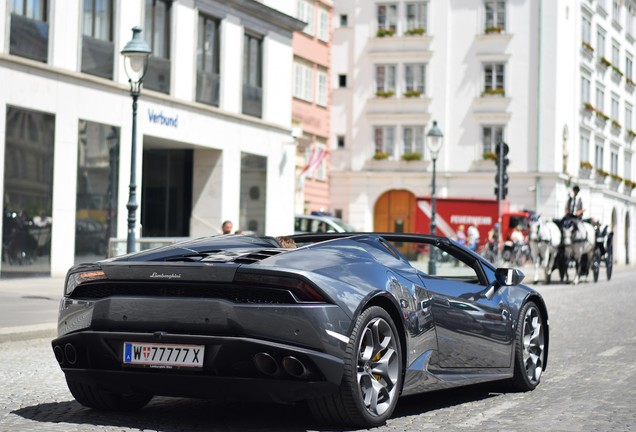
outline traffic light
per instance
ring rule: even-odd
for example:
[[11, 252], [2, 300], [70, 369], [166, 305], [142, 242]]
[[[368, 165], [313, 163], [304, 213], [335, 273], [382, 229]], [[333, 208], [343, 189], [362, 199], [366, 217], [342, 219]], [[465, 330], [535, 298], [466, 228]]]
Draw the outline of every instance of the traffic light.
[[509, 163], [507, 156], [509, 149], [508, 145], [503, 142], [496, 145], [497, 162], [497, 171], [495, 179], [495, 194], [498, 200], [505, 199], [508, 192], [507, 186], [509, 178], [507, 172], [507, 166]]

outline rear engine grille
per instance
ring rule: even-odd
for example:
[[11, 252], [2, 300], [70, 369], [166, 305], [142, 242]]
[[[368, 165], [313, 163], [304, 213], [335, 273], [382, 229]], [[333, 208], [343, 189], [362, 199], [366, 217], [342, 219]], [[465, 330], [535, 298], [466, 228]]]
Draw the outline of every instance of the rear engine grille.
[[297, 303], [289, 291], [282, 289], [277, 289], [262, 287], [236, 286], [224, 284], [184, 283], [177, 283], [171, 282], [166, 284], [149, 282], [130, 282], [107, 281], [82, 284], [75, 289], [70, 297], [74, 299], [94, 300], [117, 296], [140, 297], [204, 298], [209, 299], [222, 299], [238, 303], [273, 304], [293, 304]]

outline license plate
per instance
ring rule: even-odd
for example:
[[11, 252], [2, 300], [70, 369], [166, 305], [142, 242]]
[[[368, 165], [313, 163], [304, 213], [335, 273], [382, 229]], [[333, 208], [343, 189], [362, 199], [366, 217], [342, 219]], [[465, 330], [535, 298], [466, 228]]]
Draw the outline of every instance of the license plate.
[[168, 344], [145, 343], [131, 342], [124, 342], [123, 351], [123, 364], [128, 365], [143, 366], [155, 368], [166, 368], [166, 369], [183, 367], [196, 368], [202, 368], [204, 356], [204, 345]]

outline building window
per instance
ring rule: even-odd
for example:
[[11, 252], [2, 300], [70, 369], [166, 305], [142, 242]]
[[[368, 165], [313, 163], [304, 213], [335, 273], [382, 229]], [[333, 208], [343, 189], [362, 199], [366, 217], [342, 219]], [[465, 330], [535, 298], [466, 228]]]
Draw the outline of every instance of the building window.
[[598, 139], [595, 143], [595, 157], [594, 164], [597, 170], [598, 169], [603, 170], [604, 164], [603, 165], [604, 153], [604, 145], [603, 141], [599, 140]]
[[505, 90], [504, 79], [504, 64], [485, 64], [484, 67], [484, 94], [503, 94]]
[[345, 136], [340, 135], [336, 137], [337, 147], [339, 149], [344, 149], [345, 147]]
[[626, 21], [626, 33], [631, 36], [635, 35], [634, 34], [634, 29], [635, 13], [633, 9], [632, 8], [628, 8], [627, 10], [625, 23]]
[[377, 4], [377, 29], [382, 31], [389, 32], [389, 34], [394, 34], [397, 29], [397, 4]]
[[619, 42], [613, 41], [612, 46], [612, 65], [617, 68], [618, 68], [620, 64], [620, 47], [618, 43]]
[[144, 87], [150, 89], [169, 94], [171, 82], [170, 68], [171, 70], [170, 51], [171, 30], [170, 26], [171, 2], [167, 0], [146, 0], [145, 11], [145, 25], [143, 34], [152, 51], [152, 55], [149, 57], [147, 73], [144, 78]]
[[595, 108], [602, 113], [604, 113], [604, 91], [603, 86], [602, 88], [600, 84], [597, 84], [596, 93], [596, 101]]
[[341, 14], [339, 18], [339, 25], [342, 29], [343, 28], [348, 26], [348, 15], [344, 14]]
[[317, 93], [316, 102], [317, 104], [323, 106], [327, 106], [328, 96], [327, 74], [326, 70], [319, 68], [317, 72], [317, 81], [316, 79], [317, 84], [316, 95]]
[[618, 161], [619, 157], [618, 152], [618, 148], [612, 146], [610, 157], [610, 173], [614, 175], [618, 175]]
[[296, 60], [294, 63], [294, 97], [310, 102], [312, 101], [313, 75], [313, 67], [309, 64]]
[[591, 22], [589, 17], [583, 14], [582, 19], [582, 41], [587, 44], [591, 46]]
[[346, 88], [347, 86], [347, 75], [345, 74], [339, 74], [338, 77], [338, 87], [341, 88]]
[[406, 34], [422, 34], [426, 33], [427, 27], [427, 2], [419, 2], [415, 3], [406, 3]]
[[614, 0], [613, 2], [612, 17], [613, 21], [620, 24], [621, 22], [621, 5], [618, 1]]
[[403, 128], [403, 155], [414, 154], [424, 155], [424, 126], [407, 126]]
[[582, 133], [580, 139], [580, 160], [584, 162], [588, 162], [589, 161], [590, 153], [589, 154], [590, 148], [590, 139], [588, 134], [586, 133]]
[[244, 39], [243, 68], [243, 82], [242, 113], [257, 117], [262, 117], [262, 38], [245, 32]]
[[219, 20], [203, 15], [199, 15], [198, 24], [197, 59], [197, 78], [196, 101], [219, 107], [220, 59], [220, 24]]
[[626, 53], [625, 69], [625, 73], [626, 79], [633, 81], [633, 60], [632, 56], [628, 53]]
[[396, 69], [395, 65], [376, 65], [376, 95], [383, 97], [389, 97], [395, 95], [396, 79]]
[[330, 16], [329, 11], [322, 7], [320, 7], [318, 12], [319, 16], [318, 39], [325, 42], [329, 42], [329, 18]]
[[497, 144], [503, 141], [503, 126], [483, 126], [482, 129], [482, 153], [494, 153]]
[[307, 34], [313, 36], [315, 31], [314, 28], [314, 3], [306, 0], [298, 0], [297, 5], [297, 18], [302, 21], [307, 23], [303, 31]]
[[632, 157], [631, 153], [625, 152], [624, 157], [624, 178], [631, 180], [633, 178], [632, 175]]
[[82, 46], [81, 71], [90, 74], [103, 77], [109, 79], [113, 78], [114, 51], [112, 17], [113, 19], [113, 4], [112, 0], [84, 0], [83, 4], [82, 19]]
[[599, 58], [603, 58], [605, 55], [605, 31], [601, 28], [599, 27], [597, 31], [597, 47], [596, 45], [597, 54]]
[[633, 130], [633, 111], [632, 106], [626, 103], [625, 110], [625, 117], [624, 121], [626, 130], [629, 131]]
[[404, 81], [405, 96], [410, 97], [416, 97], [425, 94], [425, 80], [426, 64], [407, 64], [404, 68]]
[[612, 120], [618, 122], [619, 118], [619, 98], [617, 95], [613, 94], [612, 95], [611, 116]]
[[485, 33], [500, 33], [506, 29], [506, 15], [505, 11], [506, 3], [504, 0], [485, 0]]
[[381, 127], [375, 127], [374, 132], [375, 156], [379, 155], [381, 157], [394, 158], [395, 134], [395, 127], [391, 126], [383, 126]]
[[48, 11], [48, 0], [11, 0], [11, 5], [10, 54], [16, 55], [32, 59], [37, 61], [46, 62], [48, 57], [49, 25], [47, 21]]
[[583, 103], [586, 104], [590, 104], [591, 102], [591, 83], [589, 78], [585, 76], [581, 76], [581, 98]]

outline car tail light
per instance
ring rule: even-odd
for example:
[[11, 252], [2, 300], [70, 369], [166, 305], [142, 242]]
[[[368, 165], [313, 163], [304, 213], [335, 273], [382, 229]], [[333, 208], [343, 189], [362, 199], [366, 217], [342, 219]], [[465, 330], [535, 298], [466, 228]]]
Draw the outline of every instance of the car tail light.
[[76, 287], [83, 283], [108, 279], [103, 271], [98, 268], [89, 270], [81, 271], [74, 273], [68, 275], [66, 282], [65, 291], [65, 295], [70, 295], [74, 291]]
[[287, 276], [254, 274], [252, 273], [237, 273], [234, 278], [234, 283], [256, 287], [260, 286], [267, 288], [281, 289], [290, 291], [299, 302], [324, 303], [327, 301], [322, 294], [308, 283], [301, 279]]

